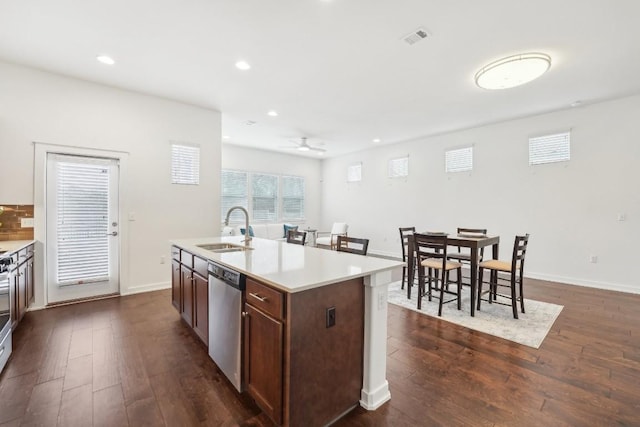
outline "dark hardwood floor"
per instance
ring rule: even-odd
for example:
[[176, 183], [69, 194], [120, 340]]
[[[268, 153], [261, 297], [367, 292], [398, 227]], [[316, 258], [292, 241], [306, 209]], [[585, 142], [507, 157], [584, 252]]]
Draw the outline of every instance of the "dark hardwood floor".
[[[388, 372], [392, 400], [373, 413], [357, 408], [338, 422], [337, 426], [413, 426], [417, 425], [472, 426], [581, 426], [640, 425], [640, 296], [532, 280], [526, 280], [525, 296], [566, 306], [539, 350], [533, 349], [394, 306], [389, 305]], [[0, 377], [0, 425], [123, 426], [196, 426], [271, 426], [270, 422], [248, 398], [239, 396], [207, 356], [206, 349], [179, 319], [168, 290], [29, 312], [14, 333], [14, 354]]]

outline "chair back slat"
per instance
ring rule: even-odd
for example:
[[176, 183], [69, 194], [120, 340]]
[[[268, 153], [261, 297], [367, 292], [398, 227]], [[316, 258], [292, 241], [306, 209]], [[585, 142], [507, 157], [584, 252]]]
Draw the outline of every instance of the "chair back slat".
[[404, 262], [407, 262], [408, 253], [409, 237], [415, 233], [415, 227], [400, 227], [399, 230], [401, 239], [402, 247], [402, 257]]
[[447, 235], [433, 235], [416, 233], [413, 235], [415, 255], [416, 253], [417, 262], [419, 263], [428, 258], [434, 259], [442, 259], [443, 265], [443, 270], [447, 259]]
[[520, 236], [516, 236], [515, 238], [512, 257], [512, 275], [517, 270], [522, 270], [524, 266], [525, 257], [529, 238], [528, 232], [526, 235]]
[[295, 244], [304, 245], [306, 240], [306, 235], [308, 234], [304, 231], [290, 230], [288, 230], [287, 239], [287, 243], [291, 243]]
[[366, 255], [369, 243], [369, 239], [357, 238], [345, 236], [337, 236], [337, 251], [351, 253], [361, 255]]

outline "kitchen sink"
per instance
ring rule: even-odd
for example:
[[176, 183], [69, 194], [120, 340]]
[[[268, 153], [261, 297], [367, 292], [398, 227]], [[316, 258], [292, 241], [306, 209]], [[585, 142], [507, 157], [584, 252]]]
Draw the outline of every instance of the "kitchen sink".
[[254, 249], [253, 248], [241, 245], [232, 244], [228, 243], [212, 243], [210, 244], [195, 245], [198, 247], [212, 252], [219, 253], [237, 252]]

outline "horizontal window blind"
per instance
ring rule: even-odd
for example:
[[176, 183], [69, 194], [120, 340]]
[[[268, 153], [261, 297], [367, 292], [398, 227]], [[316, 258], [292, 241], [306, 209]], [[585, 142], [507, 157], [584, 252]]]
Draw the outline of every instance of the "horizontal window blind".
[[252, 218], [256, 221], [275, 222], [277, 218], [278, 177], [273, 175], [257, 174], [251, 174], [251, 181], [252, 205]]
[[446, 172], [458, 172], [471, 171], [473, 168], [473, 148], [471, 145], [470, 147], [448, 150], [445, 153], [445, 168]]
[[565, 132], [554, 134], [537, 137], [529, 138], [529, 164], [534, 165], [557, 162], [566, 161], [570, 160], [570, 132]]
[[59, 162], [57, 169], [57, 241], [58, 245], [57, 276], [59, 284], [78, 284], [97, 281], [107, 280], [109, 276], [109, 238], [107, 234], [109, 230], [109, 170], [102, 165], [69, 163]]
[[[221, 195], [222, 199], [221, 208], [221, 218], [224, 220], [229, 209], [234, 206], [241, 206], [248, 209], [248, 174], [245, 172], [237, 171], [223, 170], [221, 176]], [[231, 213], [230, 222], [244, 222], [244, 216], [241, 211], [237, 210]]]
[[360, 182], [362, 179], [362, 165], [361, 163], [357, 163], [355, 164], [349, 165], [347, 169], [347, 182]]
[[388, 167], [388, 178], [404, 177], [408, 176], [409, 172], [409, 157], [403, 157], [389, 160]]
[[200, 148], [195, 146], [172, 144], [171, 153], [172, 151], [171, 169], [172, 183], [174, 184], [199, 185]]
[[282, 184], [282, 219], [290, 220], [303, 219], [304, 217], [304, 205], [305, 185], [304, 178], [292, 176], [282, 176], [281, 180]]

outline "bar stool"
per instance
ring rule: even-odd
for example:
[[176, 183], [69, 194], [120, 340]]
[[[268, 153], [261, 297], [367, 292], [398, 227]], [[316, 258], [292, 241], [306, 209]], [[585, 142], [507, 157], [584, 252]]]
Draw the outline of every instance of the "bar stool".
[[409, 243], [409, 237], [415, 233], [415, 227], [399, 227], [402, 249], [402, 257], [404, 264], [402, 272], [402, 276], [401, 289], [404, 289], [405, 282], [407, 282], [408, 277], [408, 260], [409, 250], [414, 250], [408, 247]]

